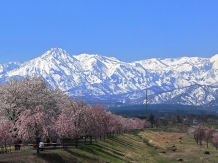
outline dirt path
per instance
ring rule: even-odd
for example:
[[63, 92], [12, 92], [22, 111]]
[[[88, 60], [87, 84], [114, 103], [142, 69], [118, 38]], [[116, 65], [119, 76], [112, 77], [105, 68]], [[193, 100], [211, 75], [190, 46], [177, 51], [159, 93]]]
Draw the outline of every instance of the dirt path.
[[[0, 154], [0, 163], [4, 163], [4, 160], [13, 158], [22, 156], [26, 156], [36, 154], [36, 150], [28, 150], [26, 151], [14, 151], [10, 153], [2, 154]], [[46, 150], [44, 151], [40, 151], [40, 153], [48, 153], [49, 151], [50, 150]]]

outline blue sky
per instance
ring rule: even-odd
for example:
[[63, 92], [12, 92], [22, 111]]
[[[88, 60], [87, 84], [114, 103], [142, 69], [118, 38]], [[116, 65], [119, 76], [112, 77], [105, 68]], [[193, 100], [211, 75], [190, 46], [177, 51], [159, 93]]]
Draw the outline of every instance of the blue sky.
[[35, 1], [21, 0], [1, 0], [0, 5], [0, 63], [6, 63], [10, 61], [26, 61], [38, 57], [51, 48], [56, 47], [62, 48], [72, 55], [77, 55], [82, 53], [97, 54], [116, 57], [120, 60], [127, 62], [152, 58], [172, 58], [186, 56], [191, 57], [193, 56], [209, 58], [218, 53], [218, 0], [150, 0], [112, 0], [108, 1], [104, 0], [39, 0]]

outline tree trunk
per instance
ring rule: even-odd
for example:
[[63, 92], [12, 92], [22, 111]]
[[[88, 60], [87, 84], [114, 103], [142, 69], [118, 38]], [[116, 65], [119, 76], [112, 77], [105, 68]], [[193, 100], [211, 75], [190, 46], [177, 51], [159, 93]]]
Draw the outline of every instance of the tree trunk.
[[92, 144], [92, 136], [90, 136], [90, 144]]
[[76, 138], [76, 149], [78, 146], [78, 138]]
[[36, 143], [37, 154], [39, 154], [39, 133], [38, 129], [35, 133]]
[[85, 145], [87, 141], [87, 136], [85, 136]]
[[40, 138], [36, 137], [36, 144], [37, 154], [39, 154], [39, 139]]
[[5, 142], [5, 153], [7, 153], [6, 143], [6, 139]]

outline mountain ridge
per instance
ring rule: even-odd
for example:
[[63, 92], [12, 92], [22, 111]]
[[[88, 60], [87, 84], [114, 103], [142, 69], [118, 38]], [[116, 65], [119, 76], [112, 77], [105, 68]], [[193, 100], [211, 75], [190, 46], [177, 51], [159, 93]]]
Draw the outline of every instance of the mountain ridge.
[[[217, 104], [216, 99], [217, 94], [212, 91], [212, 87], [216, 87], [218, 84], [218, 53], [210, 58], [191, 57], [171, 58], [162, 59], [158, 58], [154, 58], [127, 63], [119, 60], [113, 57], [108, 57], [97, 54], [82, 54], [75, 56], [69, 54], [64, 50], [60, 48], [52, 48], [42, 55], [29, 61], [21, 63], [12, 62], [15, 64], [0, 64], [0, 82], [4, 82], [13, 77], [38, 76], [42, 77], [51, 87], [57, 88], [69, 92], [71, 96], [76, 97], [86, 96], [89, 97], [93, 96], [91, 100], [100, 100], [104, 97], [103, 101], [113, 99], [112, 102], [129, 103], [143, 103], [145, 98], [145, 89], [149, 90], [150, 103], [158, 104], [160, 103], [171, 103], [195, 105], [207, 105], [212, 102], [213, 105]], [[202, 102], [202, 99], [196, 102], [199, 96], [195, 96], [190, 93], [186, 95], [191, 98], [185, 98], [183, 94], [188, 91], [187, 87], [194, 88], [195, 94], [200, 94], [203, 92], [212, 98], [204, 99], [205, 103]], [[202, 89], [206, 85], [208, 89]], [[195, 87], [195, 85], [199, 85], [199, 87]], [[185, 100], [181, 100], [182, 96]]]

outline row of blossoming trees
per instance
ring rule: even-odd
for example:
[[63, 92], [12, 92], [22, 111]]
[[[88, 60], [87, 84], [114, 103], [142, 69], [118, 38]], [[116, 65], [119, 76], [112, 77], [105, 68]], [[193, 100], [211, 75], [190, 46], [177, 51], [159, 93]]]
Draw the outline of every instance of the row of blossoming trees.
[[206, 127], [205, 126], [200, 124], [201, 125], [197, 125], [194, 130], [194, 136], [196, 143], [202, 145], [202, 141], [205, 141], [207, 145], [207, 149], [208, 148], [208, 144], [211, 143], [212, 143], [212, 144], [216, 149], [217, 151], [218, 147], [218, 132], [215, 132], [215, 131], [214, 127], [210, 128]]
[[[38, 144], [39, 138], [43, 140], [47, 138], [57, 138], [64, 139], [68, 138], [77, 140], [82, 136], [87, 136], [91, 137], [96, 136], [104, 137], [108, 135], [116, 134], [137, 129], [143, 129], [147, 122], [143, 120], [125, 118], [118, 116], [106, 111], [101, 105], [90, 106], [90, 105], [79, 102], [76, 100], [71, 98], [64, 92], [57, 89], [52, 89], [47, 86], [43, 79], [36, 77], [20, 79], [13, 79], [5, 83], [0, 85], [0, 143], [5, 145], [15, 141], [14, 139], [20, 139], [23, 141], [32, 141], [36, 140]], [[39, 152], [38, 147], [36, 152]]]

